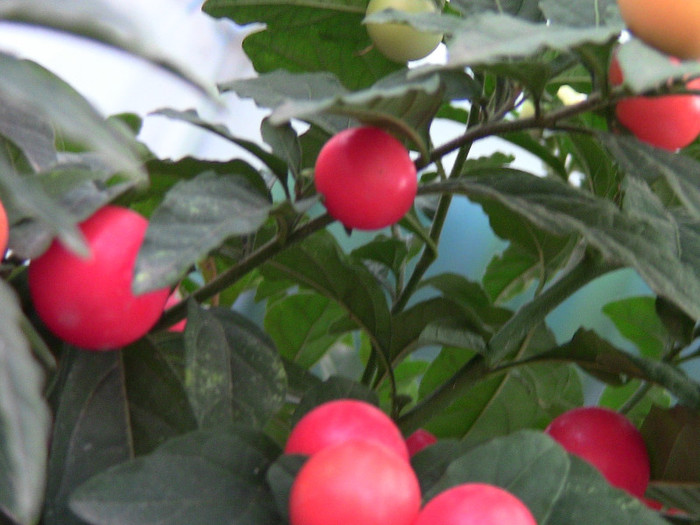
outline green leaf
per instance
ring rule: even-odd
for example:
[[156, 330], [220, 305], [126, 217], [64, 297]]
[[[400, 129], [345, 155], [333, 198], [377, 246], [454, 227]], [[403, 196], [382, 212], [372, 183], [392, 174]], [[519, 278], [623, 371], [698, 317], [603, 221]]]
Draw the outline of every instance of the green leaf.
[[[522, 428], [543, 428], [557, 415], [583, 403], [582, 387], [578, 373], [572, 366], [549, 363], [542, 366], [528, 366], [509, 369], [504, 373], [488, 374], [464, 392], [447, 407], [432, 415], [425, 426], [439, 436], [462, 438], [462, 442], [472, 446], [485, 441], [496, 435], [504, 435]], [[424, 397], [433, 389], [447, 381], [466, 360], [463, 353], [448, 348], [443, 350], [426, 374], [421, 387], [421, 393]], [[529, 346], [523, 351], [530, 355], [538, 353], [556, 344], [552, 334], [540, 327], [529, 339]]]
[[[299, 177], [301, 172], [302, 158], [302, 152], [298, 137], [290, 123], [275, 125], [271, 124], [268, 116], [262, 121], [261, 128], [261, 134], [263, 139], [272, 149], [275, 155], [285, 160], [291, 172], [295, 179]], [[288, 186], [286, 178], [279, 179], [285, 189]]]
[[93, 475], [111, 466], [130, 459], [133, 454], [126, 393], [124, 383], [124, 371], [121, 353], [117, 351], [98, 353], [69, 348], [62, 358], [58, 387], [55, 391], [57, 407], [51, 444], [44, 514], [44, 522], [48, 525], [83, 525], [81, 521], [68, 509], [68, 501], [72, 491]]
[[539, 4], [539, 0], [453, 0], [454, 7], [466, 14], [488, 11], [508, 14], [533, 21], [542, 20], [542, 14]]
[[675, 154], [664, 150], [647, 145], [634, 138], [604, 134], [598, 137], [613, 155], [622, 168], [630, 176], [646, 181], [650, 186], [662, 180], [694, 219], [700, 219], [700, 163], [687, 156]]
[[470, 327], [470, 318], [460, 304], [447, 298], [437, 297], [416, 304], [394, 316], [392, 324], [391, 356], [396, 361], [401, 359], [418, 348], [431, 345], [444, 345], [471, 350], [481, 353], [486, 350], [485, 342], [479, 333], [474, 329]]
[[203, 6], [204, 12], [215, 17], [226, 17], [241, 25], [264, 22], [265, 28], [248, 35], [243, 42], [243, 48], [258, 73], [265, 73], [278, 70], [297, 72], [327, 71], [336, 75], [347, 88], [354, 89], [365, 87], [402, 66], [386, 59], [377, 51], [371, 48], [371, 42], [362, 23], [366, 8], [366, 2], [362, 0], [330, 0], [320, 3], [307, 0], [293, 2], [289, 0], [207, 0]]
[[197, 429], [197, 423], [189, 403], [181, 375], [163, 351], [145, 338], [125, 350], [123, 355], [127, 396], [129, 405], [130, 426], [134, 444], [134, 454], [141, 455], [149, 452], [170, 438]]
[[0, 134], [8, 139], [20, 149], [35, 171], [50, 167], [57, 161], [57, 156], [54, 131], [49, 122], [40, 116], [19, 104], [14, 103], [13, 99], [0, 94], [0, 100], [2, 108], [0, 115]]
[[462, 307], [470, 321], [470, 325], [476, 328], [478, 332], [485, 336], [490, 335], [510, 317], [511, 311], [493, 305], [490, 299], [482, 287], [478, 284], [470, 281], [460, 274], [444, 273], [427, 278], [422, 282], [422, 286], [435, 288], [448, 298], [454, 301]]
[[19, 105], [29, 109], [41, 119], [50, 122], [72, 139], [98, 152], [107, 164], [122, 171], [123, 175], [142, 185], [146, 182], [137, 154], [131, 141], [113, 125], [109, 123], [79, 94], [65, 82], [37, 64], [0, 53], [0, 98], [11, 101], [13, 106]]
[[0, 389], [0, 485], [0, 509], [22, 525], [35, 523], [40, 513], [43, 499], [42, 491], [46, 480], [47, 443], [50, 432], [50, 413], [43, 396], [44, 378], [40, 367], [32, 355], [30, 347], [22, 331], [23, 319], [18, 299], [10, 287], [0, 280]]
[[182, 181], [170, 190], [162, 203], [154, 212], [136, 263], [134, 281], [134, 289], [137, 294], [160, 288], [174, 283], [192, 266], [229, 237], [256, 232], [267, 218], [271, 207], [270, 202], [247, 184], [246, 179], [235, 175], [219, 176], [207, 171], [190, 181]]
[[625, 298], [609, 303], [602, 307], [602, 312], [608, 316], [620, 333], [637, 346], [642, 356], [659, 359], [666, 352], [669, 335], [656, 312], [655, 298], [647, 296]]
[[196, 110], [179, 111], [171, 108], [165, 108], [152, 112], [153, 115], [166, 117], [171, 119], [185, 122], [206, 130], [220, 137], [233, 143], [262, 161], [278, 178], [286, 177], [287, 171], [287, 166], [285, 162], [267, 151], [254, 142], [233, 135], [227, 127], [221, 124], [211, 122], [200, 117]]
[[[662, 502], [668, 507], [672, 509], [682, 509], [681, 515], [675, 514], [680, 521], [671, 523], [679, 523], [687, 525], [696, 525], [700, 519], [700, 484], [694, 483], [684, 483], [660, 482], [652, 481], [647, 490], [646, 497]], [[682, 512], [688, 513], [691, 519], [686, 519]]]
[[542, 353], [533, 360], [564, 360], [578, 364], [585, 371], [602, 380], [615, 385], [622, 385], [631, 378], [638, 378], [664, 387], [682, 403], [693, 408], [700, 408], [700, 384], [676, 367], [665, 362], [642, 358], [620, 350], [591, 330], [579, 329], [569, 341], [556, 349]]
[[547, 20], [552, 23], [575, 27], [595, 27], [609, 23], [616, 24], [620, 24], [619, 14], [616, 0], [543, 0], [539, 3]]
[[[446, 40], [448, 50], [445, 68], [458, 68], [502, 63], [507, 59], [528, 58], [546, 50], [569, 51], [588, 43], [604, 44], [615, 40], [623, 28], [622, 24], [599, 27], [571, 27], [531, 22], [505, 14], [481, 13], [461, 19], [451, 16], [430, 13], [410, 14], [392, 10], [372, 14], [367, 20], [374, 22], [405, 22], [425, 31], [446, 33], [452, 37]], [[442, 69], [438, 66], [430, 66], [431, 70]]]
[[483, 280], [484, 287], [494, 302], [503, 302], [521, 292], [535, 280], [539, 281], [541, 288], [567, 262], [575, 247], [575, 238], [571, 236], [563, 236], [553, 235], [536, 227], [528, 222], [521, 221], [516, 213], [506, 207], [491, 201], [483, 201], [482, 206], [488, 216], [490, 225], [495, 234], [504, 239], [511, 241], [511, 245], [499, 256], [495, 256], [487, 268]]
[[185, 367], [185, 385], [191, 405], [200, 427], [212, 427], [233, 422], [241, 423], [260, 428], [282, 407], [286, 390], [286, 378], [284, 367], [273, 343], [259, 327], [238, 313], [225, 308], [202, 309], [192, 302], [188, 306], [188, 321], [185, 331], [186, 362]]
[[265, 278], [291, 280], [337, 302], [347, 314], [349, 322], [365, 331], [371, 338], [375, 347], [389, 360], [389, 348], [391, 336], [391, 319], [388, 305], [382, 290], [370, 272], [360, 263], [354, 261], [342, 252], [333, 237], [327, 232], [320, 232], [287, 249], [265, 264], [263, 271]]
[[338, 335], [329, 332], [330, 327], [344, 315], [343, 311], [337, 303], [326, 297], [318, 294], [305, 291], [289, 295], [268, 305], [264, 322], [265, 330], [274, 341], [282, 356], [307, 369], [312, 367], [328, 350], [338, 339]]
[[122, 464], [93, 477], [73, 493], [70, 507], [82, 518], [95, 525], [122, 523], [132, 525], [151, 525], [158, 522], [166, 522], [170, 525], [190, 525], [194, 523], [252, 525], [266, 524], [283, 525], [265, 480], [267, 469], [279, 453], [279, 449], [263, 434], [242, 427], [229, 430], [201, 430], [170, 440], [150, 454]]
[[639, 379], [633, 379], [620, 386], [606, 385], [598, 400], [598, 404], [618, 411], [624, 411], [626, 417], [632, 421], [637, 427], [641, 426], [652, 407], [668, 407], [674, 402], [672, 396], [661, 386], [648, 384]]
[[310, 122], [332, 134], [347, 127], [347, 118], [389, 129], [411, 140], [421, 151], [425, 150], [428, 128], [442, 101], [444, 88], [439, 76], [435, 75], [408, 79], [405, 72], [400, 72], [383, 79], [363, 90], [351, 92], [342, 87], [337, 79], [327, 73], [294, 74], [284, 71], [275, 71], [253, 79], [239, 80], [221, 85], [224, 91], [235, 91], [239, 96], [252, 97], [259, 105], [274, 108], [269, 121], [274, 125], [284, 124], [295, 118]]
[[481, 201], [492, 200], [500, 203], [541, 228], [556, 235], [579, 234], [606, 259], [634, 268], [657, 294], [670, 299], [693, 318], [700, 318], [700, 222], [665, 209], [647, 186], [632, 178], [625, 179], [625, 201], [622, 211], [609, 200], [597, 198], [557, 180], [539, 177], [514, 170], [483, 170], [483, 176], [423, 186], [425, 192], [442, 191], [455, 191]]
[[269, 468], [267, 474], [267, 480], [276, 502], [278, 511], [281, 516], [288, 521], [289, 501], [292, 485], [299, 471], [308, 458], [307, 456], [299, 455], [282, 455]]

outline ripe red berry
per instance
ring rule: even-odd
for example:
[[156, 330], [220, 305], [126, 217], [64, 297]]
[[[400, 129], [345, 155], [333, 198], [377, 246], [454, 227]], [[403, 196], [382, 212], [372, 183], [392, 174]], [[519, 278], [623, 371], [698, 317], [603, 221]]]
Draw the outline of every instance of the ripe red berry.
[[646, 447], [640, 432], [624, 415], [602, 407], [581, 407], [564, 413], [553, 420], [545, 431], [569, 452], [586, 460], [598, 469], [611, 484], [638, 497], [644, 496], [650, 478], [650, 465]]
[[70, 344], [86, 349], [105, 350], [122, 347], [144, 336], [161, 315], [169, 293], [167, 288], [136, 296], [132, 292], [131, 286], [136, 258], [144, 238], [148, 223], [146, 219], [132, 210], [115, 206], [105, 206], [79, 225], [90, 250], [90, 256], [84, 259], [64, 247], [56, 240], [45, 253], [30, 263], [28, 274], [29, 289], [36, 312], [51, 331]]
[[368, 230], [380, 229], [398, 222], [411, 208], [417, 192], [417, 176], [415, 167], [405, 147], [394, 137], [381, 129], [373, 127], [360, 127], [347, 129], [336, 134], [321, 148], [315, 167], [315, 182], [318, 192], [322, 195], [329, 214], [349, 228]]
[[323, 449], [308, 459], [293, 482], [290, 498], [289, 512], [291, 525], [329, 525], [333, 524], [372, 525], [412, 525], [420, 509], [421, 497], [419, 482], [409, 463], [383, 446], [371, 441], [352, 440]]
[[[628, 129], [640, 140], [657, 147], [672, 151], [677, 150], [688, 145], [696, 139], [700, 133], [700, 96], [692, 95], [666, 95], [664, 96], [634, 96], [624, 99], [617, 103], [615, 110], [616, 116], [620, 123]], [[610, 81], [614, 86], [622, 83], [623, 77], [619, 63], [616, 58], [611, 62], [609, 75]], [[695, 79], [687, 84], [688, 89], [700, 89], [700, 79]]]
[[285, 447], [285, 453], [312, 455], [327, 447], [355, 439], [369, 440], [381, 444], [405, 460], [409, 459], [408, 451], [401, 432], [392, 420], [378, 408], [366, 402], [350, 399], [342, 399], [327, 402], [316, 407], [302, 417], [292, 430]]
[[443, 491], [428, 502], [420, 513], [414, 525], [538, 525], [528, 508], [519, 498], [502, 488], [482, 483], [465, 483]]
[[425, 448], [437, 442], [437, 438], [431, 433], [424, 429], [418, 429], [406, 438], [406, 443], [410, 456], [414, 455]]

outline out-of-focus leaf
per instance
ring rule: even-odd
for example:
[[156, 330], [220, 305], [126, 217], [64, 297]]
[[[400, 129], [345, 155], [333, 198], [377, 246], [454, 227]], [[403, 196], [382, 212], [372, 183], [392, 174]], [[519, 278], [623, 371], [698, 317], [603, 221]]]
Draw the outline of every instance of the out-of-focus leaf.
[[700, 72], [700, 63], [693, 60], [688, 60], [677, 64], [670, 61], [668, 55], [645, 44], [639, 39], [633, 38], [619, 46], [616, 53], [623, 75], [624, 83], [632, 92], [639, 93], [652, 89], [656, 89], [665, 84], [671, 79], [680, 79], [685, 76], [697, 76]]
[[603, 25], [608, 23], [619, 24], [620, 20], [616, 0], [585, 1], [575, 0], [543, 0], [538, 3], [542, 9], [547, 20], [552, 23], [576, 27], [593, 27]]
[[151, 216], [148, 229], [136, 263], [134, 282], [135, 293], [142, 293], [175, 283], [192, 266], [229, 237], [256, 232], [267, 218], [271, 207], [269, 200], [250, 187], [244, 178], [233, 175], [222, 177], [208, 171], [190, 181], [182, 181], [170, 190], [162, 203]]
[[0, 509], [22, 525], [35, 523], [40, 513], [43, 500], [43, 490], [46, 480], [47, 443], [50, 431], [50, 413], [43, 396], [44, 379], [39, 364], [31, 354], [31, 350], [22, 330], [23, 320], [18, 300], [9, 286], [0, 279], [0, 466]]
[[126, 10], [120, 10], [116, 5], [100, 0], [65, 0], [47, 3], [41, 0], [7, 0], [0, 3], [0, 19], [32, 25], [60, 31], [89, 39], [126, 52], [143, 59], [175, 75], [206, 93], [212, 91], [200, 78], [196, 78], [174, 55], [168, 55], [164, 49], [155, 48], [145, 32], [129, 14]]
[[262, 161], [277, 177], [286, 177], [287, 169], [286, 163], [274, 155], [270, 153], [254, 142], [233, 135], [227, 127], [221, 124], [211, 122], [206, 120], [199, 115], [196, 110], [179, 111], [171, 108], [163, 108], [152, 113], [152, 114], [169, 118], [175, 120], [183, 121], [213, 133], [235, 144]]
[[608, 316], [620, 333], [635, 344], [643, 356], [658, 359], [665, 353], [669, 335], [655, 310], [655, 298], [648, 296], [642, 296], [623, 299], [606, 304], [601, 311]]
[[150, 454], [119, 465], [93, 477], [73, 493], [71, 500], [71, 509], [91, 524], [100, 525], [120, 523], [132, 525], [149, 525], [165, 521], [170, 525], [190, 525], [194, 523], [252, 525], [281, 525], [282, 521], [277, 512], [274, 500], [265, 482], [267, 469], [279, 453], [278, 447], [263, 434], [243, 427], [229, 429], [199, 430], [166, 442]]
[[[37, 64], [0, 53], [0, 69], [3, 73], [0, 79], [0, 96], [14, 105], [36, 114], [38, 118], [50, 122], [72, 139], [101, 154], [108, 164], [118, 169], [126, 176], [141, 184], [146, 182], [134, 145], [113, 125], [109, 123], [79, 94], [65, 82]], [[9, 2], [16, 5], [21, 2]]]
[[68, 501], [72, 491], [93, 475], [111, 466], [130, 459], [133, 453], [125, 386], [122, 356], [118, 351], [98, 353], [70, 348], [62, 358], [59, 385], [55, 392], [57, 404], [50, 454], [44, 513], [44, 522], [48, 525], [81, 525], [85, 523], [69, 510]]
[[641, 428], [649, 453], [653, 479], [667, 482], [700, 483], [700, 448], [697, 444], [700, 431], [700, 414], [696, 411], [680, 405], [667, 409], [653, 406]]

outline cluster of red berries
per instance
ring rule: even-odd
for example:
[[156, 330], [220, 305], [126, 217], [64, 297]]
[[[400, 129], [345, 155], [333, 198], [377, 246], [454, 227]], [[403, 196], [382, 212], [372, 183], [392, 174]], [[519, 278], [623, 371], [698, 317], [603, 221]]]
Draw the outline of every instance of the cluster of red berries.
[[383, 411], [368, 403], [355, 400], [342, 399], [322, 404], [305, 415], [294, 427], [286, 444], [285, 453], [309, 456], [294, 480], [289, 501], [290, 525], [326, 525], [330, 523], [352, 523], [356, 525], [458, 525], [481, 524], [537, 525], [525, 504], [514, 495], [499, 487], [482, 483], [462, 484], [443, 491], [422, 506], [421, 487], [410, 462], [410, 455], [435, 441], [432, 435], [424, 431], [417, 432], [405, 439], [396, 425]]

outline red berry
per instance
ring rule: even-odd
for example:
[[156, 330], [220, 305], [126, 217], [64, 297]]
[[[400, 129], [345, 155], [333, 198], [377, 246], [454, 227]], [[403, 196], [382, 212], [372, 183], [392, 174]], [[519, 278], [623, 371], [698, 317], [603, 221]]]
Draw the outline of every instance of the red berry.
[[[617, 103], [615, 110], [619, 122], [628, 129], [640, 140], [657, 147], [673, 151], [686, 146], [695, 140], [700, 133], [700, 96], [692, 95], [667, 95], [665, 96], [635, 96], [624, 99]], [[613, 59], [610, 68], [609, 77], [612, 85], [620, 85], [624, 79], [617, 59]], [[687, 83], [687, 89], [700, 89], [700, 78]]]
[[371, 525], [412, 525], [420, 509], [421, 497], [420, 488], [416, 475], [407, 461], [375, 442], [359, 440], [351, 440], [322, 450], [314, 455], [305, 463], [295, 479], [291, 490], [289, 511], [291, 525], [330, 525], [334, 524]]
[[408, 451], [401, 432], [392, 420], [378, 408], [366, 402], [350, 399], [342, 399], [328, 402], [318, 406], [303, 416], [292, 430], [285, 447], [285, 453], [312, 455], [327, 447], [355, 439], [371, 440], [385, 446], [405, 460], [409, 459]]
[[44, 254], [30, 263], [28, 274], [29, 289], [37, 313], [51, 331], [70, 344], [86, 349], [99, 350], [115, 349], [131, 343], [146, 334], [160, 316], [169, 293], [168, 287], [135, 297], [131, 285], [137, 255], [143, 241], [148, 224], [146, 219], [132, 210], [115, 206], [105, 206], [79, 225], [90, 250], [90, 256], [84, 259], [64, 247], [56, 240]]
[[437, 442], [437, 438], [431, 433], [424, 429], [418, 429], [406, 438], [406, 444], [411, 457], [421, 450]]
[[518, 497], [503, 489], [492, 485], [481, 483], [466, 483], [443, 491], [427, 503], [420, 513], [414, 525], [538, 525], [527, 506]]
[[342, 131], [333, 136], [323, 147], [318, 156], [315, 168], [315, 182], [318, 192], [322, 195], [329, 214], [349, 228], [368, 230], [380, 229], [398, 222], [412, 206], [417, 190], [417, 176], [415, 167], [405, 147], [394, 137], [381, 129], [373, 127], [358, 127]]
[[650, 465], [646, 447], [640, 432], [626, 417], [614, 411], [600, 407], [581, 407], [564, 413], [553, 420], [545, 431], [569, 452], [586, 460], [598, 469], [611, 484], [638, 497], [644, 496], [650, 478]]

